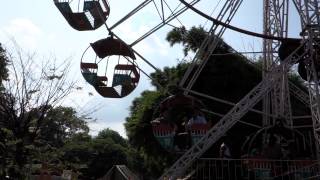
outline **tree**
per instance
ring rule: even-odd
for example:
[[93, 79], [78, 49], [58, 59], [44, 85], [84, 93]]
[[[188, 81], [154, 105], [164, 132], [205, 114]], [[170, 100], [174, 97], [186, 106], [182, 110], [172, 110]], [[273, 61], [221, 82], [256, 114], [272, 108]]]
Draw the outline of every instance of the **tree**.
[[[67, 62], [60, 65], [56, 64], [56, 59], [50, 58], [38, 65], [36, 62], [36, 54], [25, 53], [21, 48], [17, 46], [12, 53], [7, 56], [10, 63], [8, 67], [8, 72], [9, 76], [7, 81], [2, 82], [1, 85], [4, 89], [1, 93], [0, 110], [0, 117], [2, 117], [0, 124], [1, 130], [0, 134], [2, 135], [1, 142], [2, 154], [1, 154], [3, 166], [8, 167], [8, 164], [11, 164], [10, 176], [20, 179], [26, 168], [25, 166], [28, 162], [28, 155], [30, 151], [29, 147], [33, 145], [39, 138], [40, 134], [38, 133], [42, 126], [48, 113], [53, 108], [61, 104], [66, 97], [71, 92], [74, 87], [75, 82], [69, 81], [68, 78], [68, 74], [69, 66]], [[3, 53], [1, 57], [6, 57]]]
[[78, 116], [76, 112], [73, 108], [69, 107], [57, 106], [59, 107], [54, 108], [50, 108], [50, 110], [48, 111], [40, 128], [39, 135], [39, 139], [41, 139], [53, 146], [58, 148], [63, 146], [66, 140], [67, 140], [71, 137], [80, 132], [88, 134], [89, 130], [89, 126], [88, 128], [87, 123], [88, 118], [84, 116]]
[[98, 139], [110, 139], [116, 143], [122, 145], [120, 146], [126, 147], [128, 146], [127, 141], [117, 132], [108, 128], [106, 129], [105, 129], [99, 132], [97, 137], [95, 138]]
[[[88, 137], [89, 128], [87, 125], [87, 120], [89, 119], [83, 116], [78, 116], [75, 110], [70, 107], [66, 107], [58, 106], [58, 107], [50, 109], [46, 115], [44, 120], [38, 132], [39, 136], [34, 142], [33, 145], [28, 146], [32, 152], [28, 155], [32, 161], [32, 163], [36, 162], [41, 163], [52, 164], [58, 169], [64, 169], [67, 165], [62, 157], [64, 156], [63, 146], [71, 139], [75, 139], [77, 142], [86, 141], [86, 137]], [[83, 139], [79, 139], [80, 137], [84, 137]]]
[[[6, 52], [3, 48], [0, 42], [0, 82], [4, 81], [2, 80], [7, 80], [8, 75], [8, 71], [7, 66], [9, 62], [8, 58], [6, 54]], [[1, 85], [0, 88], [2, 88]]]
[[124, 164], [129, 166], [133, 166], [136, 157], [138, 157], [136, 153], [129, 147], [127, 141], [116, 132], [110, 129], [106, 129], [99, 132], [98, 137], [92, 138], [84, 133], [77, 134], [69, 139], [64, 146], [63, 149], [64, 154], [61, 158], [64, 162], [64, 164], [69, 165], [71, 169], [81, 172], [82, 179], [96, 179], [101, 177], [106, 174], [111, 167], [116, 164]]
[[[3, 80], [7, 80], [8, 76], [8, 71], [7, 66], [9, 61], [5, 51], [0, 42], [0, 100], [1, 102], [3, 98], [2, 95], [3, 88], [2, 84]], [[4, 158], [3, 154], [5, 154], [5, 147], [2, 141], [0, 141], [0, 162], [1, 160], [0, 167], [0, 177], [2, 173], [3, 175], [3, 169], [5, 168], [1, 168], [4, 166], [3, 162], [3, 158]], [[5, 139], [6, 135], [7, 137], [7, 132], [3, 132], [2, 128], [2, 124], [1, 122], [3, 122], [5, 117], [3, 115], [2, 117], [0, 112], [0, 139]], [[0, 111], [2, 109], [1, 105], [0, 107]]]

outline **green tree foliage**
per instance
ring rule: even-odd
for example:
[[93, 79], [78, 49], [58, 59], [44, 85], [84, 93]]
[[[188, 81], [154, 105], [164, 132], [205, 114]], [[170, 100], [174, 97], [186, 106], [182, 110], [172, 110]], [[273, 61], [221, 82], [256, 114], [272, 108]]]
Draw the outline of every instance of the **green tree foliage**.
[[[8, 58], [1, 46], [0, 51], [0, 80], [6, 79], [0, 84], [3, 89], [0, 93], [0, 179], [7, 175], [14, 179], [23, 179], [32, 172], [39, 172], [39, 166], [46, 163], [50, 169], [60, 173], [65, 169], [73, 170], [81, 173], [82, 179], [96, 179], [102, 176], [115, 164], [124, 164], [135, 169], [141, 169], [143, 161], [138, 151], [130, 147], [126, 139], [122, 138], [117, 132], [107, 129], [100, 132], [97, 137], [92, 137], [88, 134], [89, 130], [87, 122], [90, 119], [85, 116], [79, 115], [74, 108], [60, 106], [61, 103], [74, 87], [74, 82], [70, 82], [66, 79], [68, 71], [68, 65], [57, 65], [50, 63], [53, 61], [44, 62], [42, 68], [34, 64], [35, 55], [24, 53], [19, 47]], [[6, 68], [9, 58], [11, 64]], [[9, 73], [11, 78], [7, 78]]]
[[88, 129], [87, 122], [88, 118], [83, 116], [78, 116], [74, 108], [69, 107], [65, 107], [59, 106], [60, 107], [53, 108], [48, 111], [40, 129], [39, 136], [39, 138], [47, 142], [50, 142], [51, 145], [57, 147], [61, 147], [67, 139], [80, 132], [87, 133], [89, 132], [89, 127]]
[[144, 164], [142, 169], [145, 169], [144, 175], [148, 176], [155, 175], [159, 175], [163, 170], [163, 164], [172, 163], [172, 157], [165, 151], [161, 147], [157, 142], [155, 138], [152, 133], [152, 130], [150, 122], [152, 118], [156, 118], [153, 113], [155, 109], [163, 98], [165, 97], [164, 94], [158, 91], [146, 91], [142, 93], [141, 97], [136, 98], [132, 103], [130, 110], [131, 114], [126, 120], [125, 126], [128, 138], [129, 138], [129, 143], [138, 150], [144, 160]]
[[[3, 170], [16, 169], [16, 170], [25, 168], [25, 164], [40, 163], [55, 163], [60, 162], [60, 160], [62, 153], [60, 149], [70, 137], [77, 135], [79, 133], [83, 133], [87, 134], [89, 129], [86, 122], [86, 119], [82, 117], [78, 117], [74, 109], [69, 107], [58, 107], [56, 108], [50, 108], [44, 118], [40, 126], [37, 131], [36, 125], [38, 117], [37, 116], [39, 109], [28, 112], [30, 120], [30, 124], [27, 126], [27, 130], [22, 132], [23, 136], [21, 139], [20, 134], [17, 134], [15, 129], [8, 124], [3, 125], [0, 132], [2, 136], [1, 141], [3, 149]], [[16, 177], [21, 176], [14, 170], [9, 174], [12, 177]], [[18, 157], [22, 159], [17, 159], [17, 153], [22, 153]], [[17, 160], [21, 160], [23, 164], [18, 164]]]
[[[43, 62], [42, 68], [35, 64], [35, 55], [23, 52], [22, 48], [16, 47], [10, 56], [6, 56], [6, 52], [1, 48], [1, 66], [6, 65], [3, 60], [6, 59], [11, 63], [7, 66], [7, 70], [1, 70], [2, 74], [7, 72], [10, 76], [7, 80], [1, 82], [2, 91], [0, 97], [0, 136], [2, 136], [0, 140], [2, 154], [0, 154], [1, 162], [1, 175], [8, 173], [17, 179], [21, 179], [27, 172], [26, 164], [31, 160], [29, 156], [34, 149], [36, 143], [40, 140], [39, 136], [41, 131], [41, 128], [47, 116], [48, 112], [57, 106], [70, 93], [75, 83], [67, 80], [68, 64], [57, 65], [49, 59], [48, 62]], [[8, 75], [1, 75], [2, 79]]]
[[124, 164], [137, 169], [136, 165], [137, 159], [139, 156], [134, 150], [130, 148], [126, 140], [120, 136], [117, 132], [110, 129], [106, 129], [98, 133], [97, 137], [92, 138], [84, 133], [80, 133], [75, 135], [69, 139], [66, 143], [63, 148], [64, 155], [62, 156], [62, 160], [72, 169], [81, 172], [82, 178], [87, 179], [96, 179], [101, 177], [106, 174], [109, 169], [114, 165], [119, 164]]
[[189, 30], [187, 30], [183, 27], [181, 28], [175, 28], [167, 34], [166, 40], [170, 43], [171, 47], [172, 46], [176, 44], [182, 44], [183, 46], [183, 51], [186, 56], [190, 50], [194, 52], [200, 47], [201, 43], [206, 37], [207, 32], [202, 28], [204, 27], [193, 27]]
[[5, 48], [4, 50], [2, 46], [0, 42], [0, 83], [1, 83], [0, 87], [2, 87], [2, 80], [6, 80], [8, 77], [8, 71], [7, 66], [9, 62], [9, 60], [6, 53]]
[[[6, 149], [6, 145], [3, 141], [5, 140], [3, 139], [11, 139], [12, 137], [12, 131], [11, 131], [7, 129], [3, 126], [3, 122], [4, 122], [6, 117], [1, 114], [3, 113], [0, 113], [0, 178], [3, 173], [4, 175], [4, 166], [6, 166], [6, 163], [4, 162], [4, 158], [6, 155], [7, 154]], [[9, 61], [5, 51], [0, 42], [0, 101], [4, 101], [3, 92], [3, 85], [2, 81], [7, 79], [8, 77], [8, 71], [7, 66]], [[2, 108], [0, 104], [0, 106], [0, 111]]]
[[[187, 63], [181, 62], [183, 63], [179, 63], [176, 67], [163, 67], [165, 68], [161, 71], [157, 71], [151, 74], [151, 76], [154, 80], [151, 81], [151, 84], [156, 87], [156, 90], [166, 92], [164, 91], [168, 91], [172, 90], [169, 88], [173, 87], [178, 84], [178, 83], [183, 75], [189, 64]], [[132, 102], [135, 103], [135, 102], [136, 101]]]
[[109, 139], [116, 143], [122, 145], [120, 146], [126, 147], [128, 146], [127, 141], [122, 137], [121, 137], [119, 133], [110, 129], [105, 129], [99, 132], [97, 137], [95, 138], [100, 139]]
[[64, 152], [61, 150], [67, 141], [68, 142], [71, 137], [76, 137], [81, 135], [78, 134], [82, 134], [88, 136], [89, 128], [87, 125], [88, 118], [82, 116], [78, 116], [76, 112], [73, 108], [69, 107], [64, 107], [60, 106], [55, 108], [50, 109], [46, 115], [41, 126], [37, 132], [38, 136], [32, 145], [32, 151], [30, 155], [29, 155], [34, 162], [54, 164], [58, 167], [62, 168], [65, 167], [61, 158]]

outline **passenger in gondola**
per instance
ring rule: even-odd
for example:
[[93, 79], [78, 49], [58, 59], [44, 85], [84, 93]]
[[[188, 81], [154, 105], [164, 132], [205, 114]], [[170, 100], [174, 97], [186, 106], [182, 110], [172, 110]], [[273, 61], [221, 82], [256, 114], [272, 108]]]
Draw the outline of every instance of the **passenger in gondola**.
[[165, 99], [160, 103], [159, 110], [161, 121], [167, 121], [175, 124], [174, 147], [175, 151], [183, 151], [190, 147], [191, 143], [191, 139], [190, 134], [187, 127], [190, 119], [194, 118], [195, 119], [190, 121], [191, 124], [196, 123], [200, 120], [201, 121], [205, 120], [205, 118], [201, 117], [200, 113], [195, 114], [195, 109], [203, 108], [203, 104], [200, 101], [193, 97], [188, 95], [185, 95], [183, 89], [176, 86], [171, 86], [171, 93], [175, 95], [170, 96]]
[[190, 129], [193, 124], [207, 124], [207, 121], [203, 113], [198, 109], [197, 108], [194, 112], [193, 116], [189, 119], [186, 127], [188, 129]]
[[151, 121], [151, 124], [154, 125], [164, 124], [170, 126], [172, 129], [173, 127], [174, 132], [178, 131], [177, 130], [177, 126], [174, 122], [166, 120], [166, 119], [161, 116]]
[[231, 151], [230, 147], [231, 149], [231, 145], [230, 138], [228, 136], [224, 136], [222, 139], [223, 141], [221, 145], [220, 146], [219, 155], [220, 153], [220, 158], [225, 159], [231, 159], [232, 157]]
[[182, 119], [178, 121], [177, 126], [176, 133], [174, 138], [175, 150], [178, 151], [182, 151], [186, 150], [189, 146], [188, 139], [188, 134], [185, 128], [185, 125], [188, 119], [185, 115]]
[[280, 159], [282, 157], [281, 148], [281, 147], [278, 141], [277, 142], [277, 138], [273, 135], [271, 135], [269, 139], [269, 141], [268, 145], [264, 148], [263, 153], [264, 156], [269, 159]]
[[232, 144], [231, 139], [229, 135], [226, 135], [222, 137], [222, 144], [220, 145], [220, 149], [219, 151], [220, 157], [222, 160], [219, 168], [221, 168], [224, 179], [239, 179], [239, 175], [238, 178], [235, 170], [236, 161], [233, 161], [232, 147]]

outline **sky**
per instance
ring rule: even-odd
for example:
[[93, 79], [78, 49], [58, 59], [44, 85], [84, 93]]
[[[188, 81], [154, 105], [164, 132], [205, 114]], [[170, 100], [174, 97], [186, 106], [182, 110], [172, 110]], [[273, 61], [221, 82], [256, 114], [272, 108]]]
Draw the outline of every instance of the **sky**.
[[[40, 65], [42, 57], [49, 57], [53, 55], [62, 62], [66, 59], [71, 59], [71, 72], [70, 79], [77, 79], [77, 85], [83, 88], [81, 91], [77, 91], [73, 93], [65, 100], [64, 104], [76, 108], [78, 112], [88, 112], [95, 111], [91, 116], [97, 121], [93, 122], [89, 122], [90, 134], [95, 135], [101, 130], [105, 128], [109, 128], [117, 131], [124, 137], [126, 137], [125, 130], [123, 126], [125, 119], [128, 115], [131, 102], [134, 98], [140, 95], [142, 91], [154, 88], [150, 85], [150, 81], [146, 76], [142, 75], [138, 86], [129, 96], [119, 99], [102, 98], [82, 77], [79, 66], [81, 57], [84, 51], [91, 43], [108, 36], [108, 32], [104, 26], [94, 31], [77, 31], [71, 28], [55, 6], [52, 0], [34, 0], [30, 1], [20, 0], [11, 0], [9, 1], [3, 1], [1, 5], [3, 9], [0, 18], [0, 41], [4, 46], [8, 50], [12, 49], [12, 39], [14, 39], [25, 52], [36, 52], [38, 59], [37, 61]], [[173, 66], [177, 64], [179, 59], [184, 58], [181, 46], [177, 45], [170, 47], [169, 43], [165, 41], [166, 33], [173, 28], [170, 26], [165, 26], [134, 46], [133, 48], [142, 55], [155, 66], [160, 69], [166, 66]], [[128, 44], [131, 43], [150, 29], [161, 22], [154, 4], [151, 3], [141, 10], [135, 15], [115, 28], [113, 32]], [[244, 1], [230, 24], [238, 27], [257, 32], [262, 32], [262, 0], [248, 0]], [[228, 30], [223, 34], [223, 39], [238, 51], [261, 51], [262, 43], [260, 39], [241, 34]], [[141, 3], [144, 0], [109, 0], [111, 10], [110, 15], [106, 23], [111, 26], [116, 22]], [[188, 10], [172, 22], [171, 25], [188, 27], [195, 26], [203, 26], [208, 27], [212, 24], [205, 19]], [[208, 14], [212, 14], [215, 17], [220, 10], [224, 1], [201, 0], [196, 7]], [[293, 18], [290, 18], [289, 29], [289, 36], [296, 37], [298, 33], [299, 22], [294, 9], [291, 7], [290, 12]], [[138, 57], [137, 63], [141, 69], [148, 73], [155, 71]], [[166, 0], [171, 9], [175, 9], [179, 3], [178, 0]], [[160, 0], [155, 0], [155, 4], [159, 5]], [[169, 10], [165, 8], [166, 16]], [[93, 93], [92, 97], [89, 93]]]

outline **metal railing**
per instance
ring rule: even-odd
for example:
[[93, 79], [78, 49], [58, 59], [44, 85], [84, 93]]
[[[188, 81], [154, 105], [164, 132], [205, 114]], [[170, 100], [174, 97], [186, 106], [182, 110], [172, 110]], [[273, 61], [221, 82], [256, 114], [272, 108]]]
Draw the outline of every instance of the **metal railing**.
[[292, 180], [315, 179], [320, 179], [320, 161], [312, 160], [279, 160], [257, 159], [222, 159], [202, 158], [197, 161], [194, 165], [190, 167], [189, 172], [184, 179], [193, 180], [201, 179], [204, 180], [270, 180]]

